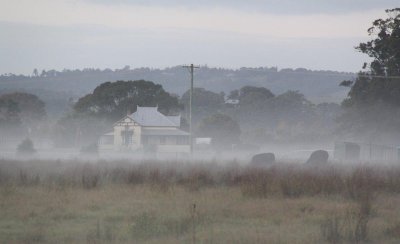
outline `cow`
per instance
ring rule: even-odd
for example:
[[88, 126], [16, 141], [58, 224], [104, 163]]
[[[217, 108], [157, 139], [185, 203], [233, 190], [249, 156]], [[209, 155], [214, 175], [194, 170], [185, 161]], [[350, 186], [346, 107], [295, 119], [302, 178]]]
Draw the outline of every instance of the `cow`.
[[252, 157], [250, 164], [251, 167], [255, 167], [262, 168], [272, 166], [274, 163], [275, 165], [275, 157], [274, 153], [260, 153], [262, 154], [257, 154]]
[[329, 155], [327, 151], [323, 150], [317, 150], [313, 152], [312, 153], [306, 163], [308, 165], [326, 165], [328, 162]]

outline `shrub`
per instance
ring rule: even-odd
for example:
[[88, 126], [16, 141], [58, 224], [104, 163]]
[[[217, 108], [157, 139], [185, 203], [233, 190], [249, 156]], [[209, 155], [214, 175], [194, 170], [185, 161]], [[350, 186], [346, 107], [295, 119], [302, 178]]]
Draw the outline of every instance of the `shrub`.
[[93, 143], [86, 146], [83, 146], [80, 151], [81, 153], [88, 154], [98, 154], [98, 145], [95, 143]]
[[21, 142], [18, 146], [17, 149], [17, 153], [20, 154], [28, 155], [33, 154], [36, 152], [33, 142], [28, 138], [27, 138]]

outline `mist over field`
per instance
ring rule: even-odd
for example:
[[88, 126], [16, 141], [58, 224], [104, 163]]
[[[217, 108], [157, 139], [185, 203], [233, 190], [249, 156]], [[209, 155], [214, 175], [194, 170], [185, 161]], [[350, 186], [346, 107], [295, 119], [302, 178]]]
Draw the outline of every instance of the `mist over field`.
[[[397, 111], [397, 54], [381, 52], [379, 41], [392, 45], [389, 38], [397, 38], [395, 28], [388, 23], [395, 22], [397, 11], [385, 13], [384, 9], [396, 6], [394, 2], [389, 0], [378, 3], [370, 1], [346, 3], [339, 0], [313, 4], [308, 1], [288, 7], [286, 2], [255, 1], [247, 4], [223, 1], [216, 3], [172, 2], [168, 4], [157, 1], [148, 2], [134, 1], [54, 1], [41, 0], [34, 3], [22, 1], [24, 8], [17, 12], [15, 3], [6, 3], [1, 11], [0, 23], [7, 35], [1, 40], [4, 59], [0, 74], [1, 136], [0, 147], [6, 157], [14, 157], [20, 144], [25, 141], [32, 144], [35, 157], [53, 158], [78, 157], [88, 153], [100, 157], [179, 157], [188, 152], [182, 147], [190, 141], [190, 149], [197, 158], [239, 158], [249, 160], [256, 153], [273, 153], [284, 160], [294, 158], [306, 160], [314, 150], [326, 150], [332, 160], [336, 147], [340, 156], [355, 142], [359, 148], [359, 159], [373, 161], [393, 159], [399, 143], [396, 121]], [[194, 71], [193, 107], [190, 107], [190, 73], [183, 66], [194, 62], [199, 65]], [[147, 126], [134, 127], [134, 112], [136, 117], [148, 116]], [[114, 125], [126, 116], [130, 124], [125, 130]], [[157, 119], [163, 132], [150, 131]], [[93, 11], [108, 16], [107, 20], [91, 15]], [[139, 107], [158, 108], [151, 111], [136, 112]], [[156, 155], [159, 150], [169, 152], [168, 156]], [[378, 31], [390, 33], [387, 41]], [[167, 116], [181, 116], [179, 124], [173, 119]], [[386, 22], [378, 23], [373, 20], [386, 18]], [[157, 13], [155, 18], [149, 18], [150, 13]], [[386, 76], [388, 81], [377, 81]], [[167, 148], [172, 142], [176, 148]]]
[[400, 238], [399, 206], [400, 198], [400, 13], [397, 1], [344, 1], [340, 0], [318, 1], [201, 1], [70, 0], [0, 1], [0, 28], [3, 34], [0, 40], [0, 194], [0, 242], [9, 243], [371, 243], [398, 243]]

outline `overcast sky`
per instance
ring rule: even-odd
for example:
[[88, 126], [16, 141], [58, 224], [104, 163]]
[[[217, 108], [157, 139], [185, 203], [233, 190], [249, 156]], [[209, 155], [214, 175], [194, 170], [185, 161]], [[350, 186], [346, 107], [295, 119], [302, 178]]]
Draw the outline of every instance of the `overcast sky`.
[[385, 18], [384, 9], [397, 7], [398, 0], [246, 0], [239, 1], [229, 0], [98, 0], [0, 0], [0, 73], [19, 73], [30, 74], [34, 68], [43, 69], [70, 69], [90, 67], [99, 68], [120, 68], [127, 64], [133, 67], [165, 67], [191, 63], [216, 67], [236, 68], [241, 67], [277, 66], [281, 68], [289, 67], [293, 68], [300, 67], [319, 70], [358, 71], [367, 57], [355, 51], [354, 46], [361, 42], [368, 40], [367, 29], [376, 18]]

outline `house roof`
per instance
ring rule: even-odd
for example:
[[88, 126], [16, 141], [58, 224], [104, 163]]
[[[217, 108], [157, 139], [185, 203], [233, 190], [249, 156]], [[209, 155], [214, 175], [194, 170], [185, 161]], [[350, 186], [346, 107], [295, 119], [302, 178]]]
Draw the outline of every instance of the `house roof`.
[[176, 127], [180, 127], [181, 120], [181, 116], [179, 115], [177, 116], [167, 116], [167, 118], [171, 121], [176, 125], [178, 126]]
[[158, 111], [158, 107], [141, 107], [137, 106], [137, 111], [129, 116], [131, 118], [136, 122], [143, 126], [149, 126], [158, 127], [156, 126], [165, 127], [179, 127], [180, 125], [180, 116], [166, 116], [161, 113]]
[[184, 131], [177, 129], [143, 129], [142, 131], [142, 135], [151, 135], [164, 136], [168, 135], [181, 136], [186, 136], [190, 135], [190, 134]]

